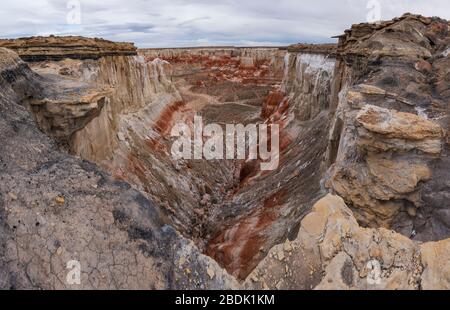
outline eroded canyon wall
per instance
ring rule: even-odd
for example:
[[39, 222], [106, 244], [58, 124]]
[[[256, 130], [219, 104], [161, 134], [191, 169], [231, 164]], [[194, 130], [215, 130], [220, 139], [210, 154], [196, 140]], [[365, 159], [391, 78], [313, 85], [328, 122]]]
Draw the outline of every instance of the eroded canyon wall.
[[392, 228], [416, 240], [438, 240], [450, 237], [449, 220], [448, 183], [450, 179], [448, 158], [449, 102], [449, 37], [448, 22], [437, 18], [425, 18], [408, 14], [398, 19], [377, 25], [363, 24], [354, 26], [340, 38], [339, 51], [339, 62], [336, 67], [336, 88], [340, 93], [333, 95], [336, 108], [330, 142], [330, 159], [333, 164], [327, 186], [343, 197], [354, 209], [356, 217], [365, 226]]
[[[214, 67], [215, 61], [219, 61], [234, 60], [240, 69], [249, 69], [263, 65], [266, 69], [265, 73], [268, 78], [278, 76], [279, 78], [283, 68], [283, 58], [286, 53], [286, 47], [209, 47], [200, 48], [176, 48], [154, 49], [139, 49], [139, 54], [151, 59], [159, 58], [167, 60], [173, 63], [187, 62], [194, 66], [198, 65], [203, 61], [210, 61], [211, 67]], [[183, 75], [187, 73], [180, 70], [176, 70], [174, 75]], [[233, 72], [232, 74], [237, 74]]]
[[[171, 113], [182, 107], [183, 103], [180, 95], [165, 73], [168, 63], [159, 59], [146, 62], [142, 56], [134, 55], [125, 56], [119, 51], [116, 55], [116, 48], [113, 44], [107, 52], [103, 50], [95, 57], [77, 55], [73, 58], [50, 57], [46, 49], [34, 50], [32, 68], [40, 77], [45, 90], [32, 97], [26, 99], [26, 103], [30, 106], [42, 130], [55, 138], [73, 154], [96, 163], [109, 172], [115, 177], [129, 182], [153, 199], [162, 211], [162, 215], [166, 223], [174, 223], [179, 230], [194, 234], [191, 230], [196, 216], [192, 214], [193, 206], [197, 201], [198, 190], [193, 189], [191, 179], [178, 173], [175, 162], [170, 158], [168, 142], [161, 142], [162, 126], [170, 127]], [[70, 55], [71, 43], [52, 53]], [[29, 59], [31, 52], [27, 51], [24, 58]], [[82, 38], [78, 45], [82, 46], [85, 42]], [[41, 42], [41, 46], [52, 42]], [[44, 56], [46, 60], [41, 61]]]
[[[123, 50], [126, 46], [131, 51], [128, 45], [116, 45], [103, 41], [69, 37], [56, 44], [52, 38], [30, 38], [30, 51], [23, 48], [25, 39], [15, 42], [8, 40], [0, 43], [16, 49], [23, 58], [31, 61], [32, 69], [40, 76], [44, 91], [26, 99], [42, 130], [55, 138], [73, 154], [96, 163], [107, 170], [115, 177], [129, 182], [151, 198], [159, 207], [166, 223], [170, 223], [186, 235], [200, 242], [206, 240], [204, 227], [209, 212], [232, 191], [239, 177], [234, 170], [239, 169], [235, 162], [225, 161], [221, 164], [209, 161], [194, 163], [172, 160], [170, 152], [171, 143], [170, 128], [180, 120], [191, 125], [194, 114], [201, 114], [209, 121], [218, 121], [215, 103], [225, 103], [222, 122], [250, 122], [259, 118], [261, 104], [270, 89], [281, 82], [283, 52], [278, 49], [235, 49], [231, 51], [218, 51], [198, 57], [197, 51], [156, 58], [146, 51], [139, 51], [140, 55], [124, 55]], [[236, 113], [236, 106], [244, 113]], [[89, 57], [95, 50], [99, 54]], [[173, 72], [182, 72], [181, 77]], [[270, 69], [277, 65], [275, 72]], [[200, 79], [204, 84], [197, 84]], [[77, 47], [85, 45], [86, 49]]]
[[[325, 166], [331, 165], [324, 180], [324, 186], [345, 199], [330, 195], [320, 200], [303, 220], [297, 237], [272, 248], [267, 256], [249, 276], [246, 281], [249, 287], [266, 288], [331, 289], [411, 289], [450, 288], [448, 257], [450, 250], [448, 230], [448, 183], [448, 134], [449, 122], [448, 71], [449, 21], [407, 14], [400, 18], [378, 24], [356, 24], [340, 38], [331, 89], [329, 144], [325, 157]], [[369, 281], [369, 275], [375, 266], [380, 270], [376, 281]]]
[[[75, 255], [87, 266], [85, 288], [190, 288], [363, 289], [424, 289], [449, 287], [449, 169], [449, 21], [408, 14], [388, 22], [355, 25], [340, 38], [338, 45], [297, 45], [286, 48], [238, 48], [136, 49], [131, 45], [77, 37], [0, 40], [0, 44], [14, 50], [30, 64], [23, 63], [13, 52], [2, 49], [2, 133], [2, 144], [1, 225], [2, 257], [0, 272], [9, 276], [3, 286], [41, 288], [65, 287], [63, 261]], [[273, 171], [260, 171], [260, 160], [174, 160], [170, 153], [173, 138], [169, 131], [179, 121], [192, 128], [195, 115], [201, 115], [206, 123], [231, 124], [268, 123], [280, 125], [279, 168]], [[381, 282], [370, 285], [368, 263], [375, 260], [381, 266]], [[100, 167], [65, 154], [59, 147]], [[55, 141], [38, 131], [30, 115], [34, 117], [40, 129]]]
[[284, 81], [269, 93], [261, 109], [261, 116], [266, 122], [280, 125], [280, 142], [279, 167], [273, 171], [260, 171], [258, 161], [247, 161], [241, 169], [240, 185], [233, 197], [219, 213], [215, 213], [216, 221], [225, 222], [226, 228], [213, 237], [209, 244], [208, 253], [224, 264], [228, 271], [242, 279], [246, 278], [249, 273], [268, 252], [273, 245], [295, 236], [300, 219], [309, 212], [314, 202], [324, 195], [320, 185], [320, 181], [325, 171], [323, 163], [326, 151], [329, 117], [329, 106], [334, 64], [335, 60], [332, 55], [333, 49], [331, 45], [326, 53], [315, 53], [308, 50], [299, 49], [285, 54]]
[[[164, 224], [157, 206], [128, 184], [111, 177], [94, 164], [71, 156], [59, 150], [54, 140], [39, 130], [34, 118], [27, 109], [27, 100], [41, 95], [44, 87], [49, 87], [47, 79], [33, 71], [11, 50], [0, 48], [0, 142], [2, 146], [0, 150], [0, 289], [148, 289], [236, 287], [237, 283], [212, 260], [201, 254], [192, 242], [183, 238], [172, 228]], [[74, 260], [79, 261], [81, 269], [81, 285], [74, 285], [67, 281], [67, 264]], [[191, 275], [185, 270], [196, 270]], [[51, 86], [58, 86], [56, 81]]]

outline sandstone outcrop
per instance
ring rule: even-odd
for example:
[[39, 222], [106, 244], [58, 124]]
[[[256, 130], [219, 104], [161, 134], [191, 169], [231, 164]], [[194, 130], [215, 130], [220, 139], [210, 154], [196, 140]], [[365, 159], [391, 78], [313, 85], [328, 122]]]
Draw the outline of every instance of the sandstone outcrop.
[[25, 61], [32, 61], [61, 60], [66, 58], [79, 59], [97, 59], [106, 56], [122, 56], [137, 55], [137, 48], [131, 43], [117, 43], [98, 38], [88, 38], [76, 36], [58, 37], [53, 36], [45, 37], [40, 36], [36, 37], [32, 37], [16, 39], [4, 39], [0, 40], [0, 47], [8, 48], [15, 51]]
[[[358, 221], [366, 226], [393, 228], [409, 237], [425, 241], [446, 239], [450, 236], [449, 223], [449, 203], [445, 197], [449, 190], [449, 154], [448, 142], [449, 122], [448, 104], [449, 100], [447, 72], [449, 57], [445, 52], [450, 42], [448, 21], [407, 14], [400, 18], [378, 24], [356, 24], [340, 38], [331, 105], [335, 113], [330, 137], [329, 163], [333, 163], [326, 185], [346, 200], [352, 208]], [[430, 192], [436, 193], [432, 199]]]
[[301, 52], [305, 53], [322, 54], [334, 56], [336, 56], [337, 52], [337, 45], [335, 44], [308, 44], [301, 43], [297, 44], [291, 45], [287, 48], [288, 52], [292, 52], [296, 53]]
[[324, 55], [320, 53], [299, 50], [301, 51], [288, 53], [285, 60], [285, 72], [284, 83], [281, 90], [287, 95], [290, 105], [295, 107], [294, 113], [299, 120], [308, 120], [313, 119], [321, 112], [329, 109], [331, 94], [331, 85], [333, 78], [334, 72], [333, 72], [336, 60], [332, 55]]
[[292, 289], [347, 290], [351, 289], [372, 290], [449, 289], [450, 285], [449, 268], [450, 240], [438, 242], [418, 243], [393, 231], [382, 228], [377, 229], [363, 228], [359, 226], [351, 211], [339, 196], [328, 195], [316, 203], [311, 212], [302, 221], [297, 238], [274, 247], [269, 254], [250, 275], [246, 281], [247, 287], [261, 289]]

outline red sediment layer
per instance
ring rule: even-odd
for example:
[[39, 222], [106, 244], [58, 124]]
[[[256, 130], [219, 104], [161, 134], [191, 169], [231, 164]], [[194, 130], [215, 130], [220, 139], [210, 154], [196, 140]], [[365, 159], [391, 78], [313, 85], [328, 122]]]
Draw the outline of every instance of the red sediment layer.
[[154, 126], [154, 130], [155, 130], [163, 136], [170, 134], [170, 131], [174, 124], [173, 123], [174, 115], [179, 111], [185, 106], [185, 102], [181, 101], [177, 101], [171, 105], [167, 106], [162, 112], [159, 117]]
[[245, 279], [252, 270], [257, 266], [262, 254], [261, 250], [267, 240], [266, 233], [279, 216], [279, 212], [287, 197], [287, 190], [282, 189], [266, 199], [261, 207], [252, 211], [249, 215], [238, 220], [236, 224], [232, 226], [210, 241], [208, 246], [207, 253], [221, 263], [227, 271], [241, 279]]
[[[283, 154], [284, 152], [293, 141], [293, 139], [289, 133], [284, 129], [286, 125], [282, 118], [287, 112], [289, 108], [289, 102], [288, 98], [284, 96], [284, 93], [278, 90], [276, 90], [269, 93], [262, 108], [261, 116], [264, 118], [269, 120], [268, 129], [268, 139], [267, 146], [269, 152], [271, 149], [272, 137], [271, 132], [273, 123], [279, 125], [279, 141], [280, 163], [281, 165]], [[260, 171], [261, 159], [246, 162], [242, 165], [240, 173], [240, 186], [241, 188], [249, 182], [251, 178], [257, 175]], [[271, 171], [263, 171], [261, 175], [267, 175]]]
[[[206, 56], [186, 54], [181, 56], [171, 57], [159, 57], [175, 66], [182, 66], [186, 65], [195, 66], [199, 66], [202, 70], [209, 72], [208, 79], [193, 83], [197, 87], [209, 86], [207, 84], [213, 85], [221, 81], [229, 81], [238, 82], [247, 85], [252, 84], [256, 85], [261, 84], [274, 84], [274, 80], [268, 79], [269, 71], [269, 65], [270, 61], [265, 59], [257, 60], [250, 66], [244, 66], [238, 57], [232, 57], [228, 55], [216, 56]], [[147, 57], [145, 61], [151, 61], [155, 59], [154, 57]], [[278, 76], [279, 80], [281, 81], [281, 76]]]
[[167, 151], [168, 147], [166, 144], [161, 141], [161, 137], [165, 137], [169, 135], [171, 130], [174, 125], [175, 114], [181, 111], [186, 105], [186, 103], [182, 101], [177, 101], [170, 105], [164, 108], [164, 109], [159, 116], [154, 125], [153, 128], [160, 136], [156, 138], [151, 138], [146, 141], [147, 146], [154, 151], [163, 152]]
[[185, 107], [186, 103], [182, 101], [178, 101], [166, 107], [161, 113], [155, 123], [153, 129], [161, 136], [156, 138], [150, 138], [145, 141], [146, 145], [153, 151], [160, 152], [166, 152], [169, 146], [162, 142], [161, 141], [161, 137], [169, 136], [171, 130], [174, 125], [175, 114], [180, 111]]
[[142, 184], [146, 184], [146, 169], [143, 163], [134, 155], [130, 153], [128, 156], [127, 160], [127, 172], [129, 175], [133, 175], [137, 176], [142, 183]]
[[245, 162], [242, 166], [240, 172], [240, 182], [241, 186], [247, 182], [247, 181], [258, 173], [260, 168], [260, 160], [253, 160], [251, 161]]
[[[261, 172], [260, 177], [265, 176], [272, 172], [271, 170], [265, 171], [261, 171], [260, 166], [262, 162], [259, 158], [258, 160], [254, 160], [246, 162], [241, 166], [240, 175], [240, 182], [239, 187], [235, 190], [235, 194], [236, 193], [245, 186], [248, 185], [252, 178], [256, 176]], [[280, 124], [279, 150], [279, 166], [283, 165], [283, 155], [284, 153], [294, 140], [291, 135], [287, 133], [283, 129]], [[269, 131], [268, 136], [268, 151], [272, 150], [271, 149], [271, 136]], [[269, 130], [272, 127], [268, 126]]]
[[270, 117], [275, 111], [280, 103], [281, 103], [285, 96], [284, 93], [278, 90], [274, 90], [276, 91], [271, 91], [268, 95], [263, 105], [261, 113], [261, 117], [265, 119]]
[[[286, 124], [282, 118], [287, 112], [289, 108], [289, 99], [285, 97], [284, 93], [278, 90], [276, 90], [269, 93], [262, 108], [261, 116], [264, 118], [269, 120], [268, 127], [268, 133], [267, 135], [268, 139], [267, 143], [268, 151], [271, 151], [272, 135], [271, 136], [272, 124], [276, 124], [279, 125], [279, 163], [282, 163], [284, 152], [293, 141], [293, 139], [289, 133], [285, 129]], [[254, 177], [260, 172], [261, 159], [250, 161], [243, 163], [240, 173], [240, 188], [246, 185]], [[261, 176], [268, 175], [271, 171], [262, 171]], [[236, 191], [239, 191], [239, 187]]]
[[165, 152], [168, 150], [168, 146], [160, 141], [159, 139], [155, 138], [150, 138], [145, 141], [147, 146], [153, 151], [158, 152], [164, 153]]

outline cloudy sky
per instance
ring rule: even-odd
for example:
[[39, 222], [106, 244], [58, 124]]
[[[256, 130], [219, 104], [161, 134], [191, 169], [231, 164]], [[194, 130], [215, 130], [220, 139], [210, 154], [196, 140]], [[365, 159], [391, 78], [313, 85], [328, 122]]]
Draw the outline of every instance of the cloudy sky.
[[311, 1], [297, 0], [32, 0], [0, 0], [1, 4], [0, 16], [1, 38], [11, 38], [36, 35], [80, 35], [105, 38], [116, 41], [134, 41], [138, 47], [168, 47], [218, 45], [285, 45], [300, 42], [318, 43], [323, 42], [333, 42], [332, 36], [340, 34], [353, 23], [389, 19], [407, 12], [418, 13], [428, 16], [439, 16], [450, 20], [450, 0], [315, 0]]

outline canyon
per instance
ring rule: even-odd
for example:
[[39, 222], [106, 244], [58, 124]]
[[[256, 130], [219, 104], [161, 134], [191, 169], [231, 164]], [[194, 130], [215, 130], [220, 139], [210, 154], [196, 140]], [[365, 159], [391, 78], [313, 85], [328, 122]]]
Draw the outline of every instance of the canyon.
[[[450, 94], [450, 22], [439, 18], [407, 14], [387, 22], [354, 25], [338, 38], [338, 44], [298, 44], [287, 47], [218, 47], [138, 49], [132, 44], [79, 37], [40, 37], [0, 40], [0, 289], [450, 289], [450, 160], [449, 156]], [[193, 130], [196, 116], [214, 124], [275, 125], [279, 127], [279, 164], [277, 170], [261, 170], [261, 159], [175, 159], [171, 154], [173, 126], [181, 122]], [[81, 285], [68, 285], [66, 263], [72, 259], [81, 263]], [[377, 281], [370, 281], [374, 265], [378, 266]]]

